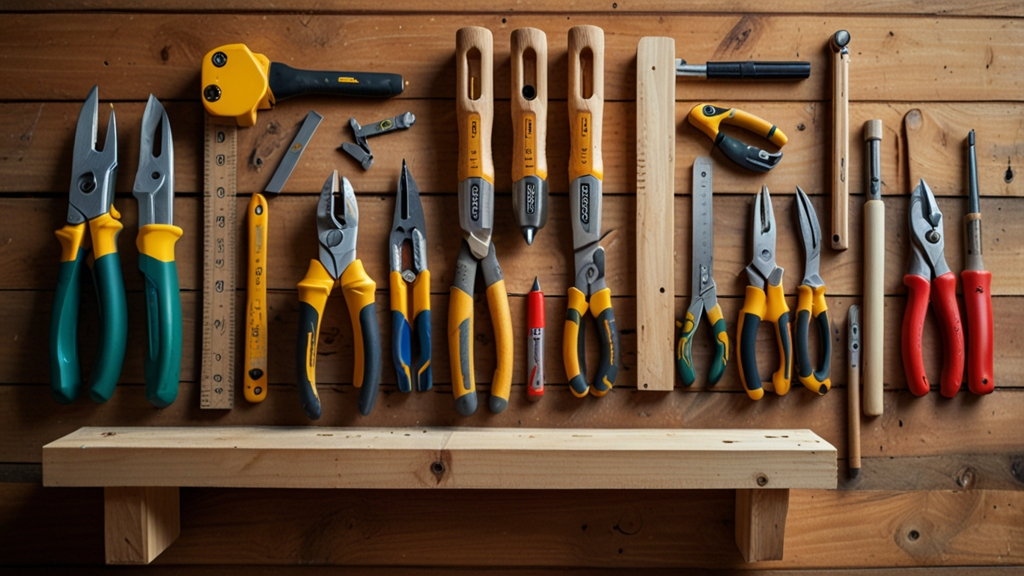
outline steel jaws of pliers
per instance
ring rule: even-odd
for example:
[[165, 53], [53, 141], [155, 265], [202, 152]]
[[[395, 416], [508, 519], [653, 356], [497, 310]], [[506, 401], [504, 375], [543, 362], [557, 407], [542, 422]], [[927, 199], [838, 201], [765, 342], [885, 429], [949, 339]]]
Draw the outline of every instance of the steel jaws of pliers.
[[[414, 380], [417, 391], [430, 391], [432, 384], [431, 347], [430, 274], [427, 265], [426, 230], [424, 216], [418, 188], [403, 160], [396, 200], [393, 224], [390, 237], [390, 303], [392, 318], [392, 348], [399, 391], [407, 393], [412, 392]], [[407, 243], [411, 248], [411, 268], [404, 267], [403, 250]], [[412, 317], [409, 313], [408, 284], [412, 284]]]
[[965, 358], [964, 337], [956, 295], [956, 277], [947, 265], [944, 255], [944, 233], [941, 214], [932, 191], [921, 179], [910, 198], [909, 221], [912, 250], [904, 283], [908, 290], [908, 302], [902, 329], [902, 354], [909, 390], [918, 397], [928, 393], [930, 387], [924, 367], [922, 351], [922, 340], [925, 317], [933, 291], [935, 297], [934, 302], [941, 334], [944, 342], [943, 365], [941, 380], [941, 395], [953, 398], [961, 388]]
[[355, 194], [347, 178], [342, 178], [343, 192], [342, 210], [339, 214], [335, 208], [335, 197], [339, 189], [338, 174], [335, 170], [322, 187], [317, 207], [317, 230], [319, 242], [319, 258], [311, 260], [306, 276], [298, 283], [299, 307], [299, 324], [297, 344], [297, 380], [302, 408], [310, 419], [318, 419], [321, 415], [321, 404], [316, 385], [317, 340], [327, 300], [334, 286], [340, 282], [353, 326], [355, 362], [353, 382], [360, 391], [358, 407], [361, 414], [368, 415], [374, 406], [378, 391], [381, 365], [381, 348], [375, 301], [376, 284], [366, 273], [360, 260], [356, 258], [356, 248], [359, 217]]

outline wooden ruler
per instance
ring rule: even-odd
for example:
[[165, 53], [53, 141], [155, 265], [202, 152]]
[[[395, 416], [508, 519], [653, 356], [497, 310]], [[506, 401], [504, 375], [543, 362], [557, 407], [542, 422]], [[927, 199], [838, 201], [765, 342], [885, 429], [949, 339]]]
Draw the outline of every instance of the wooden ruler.
[[237, 262], [236, 242], [237, 148], [237, 127], [233, 124], [215, 124], [207, 113], [205, 117], [204, 152], [204, 255], [203, 259], [204, 275], [201, 395], [201, 409], [232, 409], [234, 400], [235, 362], [235, 285]]

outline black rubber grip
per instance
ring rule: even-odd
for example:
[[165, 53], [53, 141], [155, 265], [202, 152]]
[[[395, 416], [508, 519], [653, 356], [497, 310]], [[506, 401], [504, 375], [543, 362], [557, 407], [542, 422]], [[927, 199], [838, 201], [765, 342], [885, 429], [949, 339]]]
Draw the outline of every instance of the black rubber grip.
[[831, 342], [831, 325], [827, 310], [819, 314], [815, 319], [819, 329], [822, 364], [820, 369], [814, 372], [816, 378], [820, 383], [830, 376]]
[[745, 314], [742, 329], [740, 336], [739, 358], [745, 386], [748, 390], [756, 390], [762, 388], [761, 378], [757, 367], [756, 346], [757, 334], [761, 321], [758, 316], [751, 314]]
[[810, 76], [811, 68], [810, 62], [796, 61], [780, 62], [745, 61], [747, 62], [707, 62], [707, 79], [714, 79], [775, 80], [794, 80], [805, 79]]
[[[605, 393], [609, 391], [616, 380], [621, 352], [618, 333], [612, 308], [608, 308], [595, 319], [599, 341], [599, 363], [593, 385], [593, 389], [599, 393]], [[584, 364], [581, 352], [581, 371]], [[580, 341], [582, 344], [582, 329]]]
[[798, 373], [801, 378], [806, 378], [812, 375], [813, 369], [810, 358], [809, 349], [809, 336], [810, 314], [810, 310], [798, 310], [794, 332], [796, 356]]
[[381, 349], [380, 336], [375, 302], [365, 306], [360, 310], [359, 317], [363, 343], [364, 369], [358, 404], [359, 412], [363, 415], [369, 415], [375, 404], [378, 393], [381, 369]]
[[[301, 405], [308, 418], [315, 420], [321, 418], [321, 404], [315, 390], [315, 363], [317, 328], [319, 321], [319, 314], [313, 306], [304, 302], [299, 302], [299, 315], [296, 364], [297, 370], [297, 381]], [[307, 363], [314, 368], [314, 381], [310, 381], [307, 372]]]
[[315, 94], [385, 98], [400, 94], [404, 87], [401, 75], [389, 73], [314, 71], [296, 69], [277, 62], [270, 65], [268, 82], [270, 90], [276, 102], [300, 95]]

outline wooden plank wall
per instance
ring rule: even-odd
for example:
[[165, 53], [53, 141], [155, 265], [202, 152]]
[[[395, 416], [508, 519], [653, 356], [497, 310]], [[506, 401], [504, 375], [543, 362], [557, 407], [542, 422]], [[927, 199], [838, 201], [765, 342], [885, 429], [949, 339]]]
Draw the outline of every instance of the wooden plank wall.
[[[519, 3], [284, 1], [258, 10], [246, 2], [142, 2], [138, 0], [11, 0], [0, 7], [0, 326], [0, 563], [102, 573], [101, 490], [40, 488], [38, 478], [41, 445], [85, 425], [306, 425], [294, 388], [295, 285], [316, 252], [314, 206], [322, 181], [334, 167], [352, 180], [360, 202], [359, 254], [377, 285], [384, 363], [382, 394], [371, 417], [356, 413], [349, 317], [339, 297], [329, 303], [321, 338], [319, 375], [326, 414], [316, 426], [809, 427], [839, 448], [842, 478], [846, 476], [845, 317], [849, 305], [861, 301], [860, 234], [846, 253], [824, 252], [822, 264], [833, 322], [833, 392], [818, 398], [798, 386], [787, 396], [748, 401], [733, 362], [720, 385], [663, 393], [635, 392], [635, 49], [642, 35], [671, 35], [687, 60], [800, 59], [812, 61], [813, 76], [805, 82], [761, 85], [683, 82], [677, 83], [676, 312], [680, 317], [689, 300], [690, 165], [710, 144], [683, 120], [691, 105], [707, 100], [732, 104], [772, 120], [791, 137], [781, 166], [764, 177], [736, 169], [716, 153], [716, 280], [733, 343], [748, 261], [747, 230], [752, 193], [768, 183], [780, 225], [778, 254], [792, 308], [802, 266], [792, 193], [800, 184], [827, 223], [829, 112], [828, 35], [842, 27], [852, 32], [851, 96], [852, 160], [851, 231], [861, 230], [863, 121], [884, 119], [883, 170], [887, 216], [885, 416], [863, 420], [864, 477], [833, 492], [793, 491], [784, 561], [744, 566], [732, 540], [732, 492], [436, 493], [383, 491], [183, 490], [182, 537], [156, 562], [178, 573], [286, 573], [291, 564], [359, 565], [367, 573], [461, 573], [535, 568], [538, 574], [579, 574], [573, 567], [661, 572], [680, 567], [793, 571], [880, 568], [871, 574], [916, 574], [913, 565], [993, 575], [1024, 563], [1024, 453], [1019, 424], [1024, 410], [1024, 257], [1024, 174], [1024, 97], [1024, 5], [1015, 1], [955, 2], [800, 1], [783, 3], [640, 0]], [[240, 41], [275, 60], [303, 68], [399, 71], [409, 83], [403, 96], [391, 101], [293, 100], [260, 114], [256, 127], [241, 130], [239, 184], [244, 195], [263, 188], [306, 112], [312, 107], [326, 117], [282, 196], [271, 201], [269, 398], [258, 406], [238, 398], [231, 413], [198, 410], [201, 262], [202, 110], [199, 100], [199, 59], [216, 45]], [[457, 247], [453, 36], [465, 25], [487, 26], [495, 37], [496, 245], [510, 293], [517, 348], [511, 406], [502, 414], [459, 418], [453, 409], [444, 325]], [[52, 233], [65, 219], [73, 133], [81, 101], [94, 83], [100, 85], [101, 120], [110, 104], [117, 110], [120, 166], [116, 201], [126, 224], [120, 243], [130, 309], [130, 345], [120, 387], [108, 403], [59, 406], [49, 397], [46, 353], [59, 249]], [[910, 176], [927, 176], [945, 215], [947, 258], [955, 272], [962, 268], [963, 140], [971, 127], [977, 130], [986, 262], [993, 274], [997, 391], [989, 397], [913, 398], [907, 391], [898, 351], [908, 244], [906, 224]], [[622, 339], [624, 365], [616, 391], [602, 399], [573, 399], [560, 366], [561, 319], [573, 271], [567, 197], [566, 32], [584, 22], [606, 31], [605, 198], [607, 273]], [[130, 194], [138, 157], [138, 130], [145, 99], [151, 91], [165, 103], [171, 118], [176, 150], [176, 223], [186, 229], [177, 249], [185, 327], [181, 393], [174, 406], [155, 411], [142, 395], [144, 299], [136, 262], [137, 205]], [[434, 391], [401, 396], [390, 363], [386, 250], [398, 170], [405, 157], [424, 195], [435, 322]], [[532, 247], [525, 246], [510, 214], [509, 34], [523, 25], [543, 28], [549, 39], [551, 218]], [[537, 405], [525, 401], [525, 294], [536, 274], [547, 293], [547, 396]], [[409, 110], [418, 118], [412, 130], [372, 140], [376, 163], [368, 173], [334, 148], [351, 138], [346, 121], [353, 116], [363, 123]], [[475, 344], [482, 389], [493, 367], [493, 341], [485, 303], [478, 299]], [[82, 356], [91, 359], [97, 316], [88, 290], [83, 299]], [[930, 317], [925, 340], [929, 376], [938, 378], [940, 344]], [[924, 119], [909, 158], [902, 117], [916, 108]], [[711, 345], [702, 327], [693, 349], [700, 373], [707, 369]], [[763, 329], [759, 346], [773, 346]]]

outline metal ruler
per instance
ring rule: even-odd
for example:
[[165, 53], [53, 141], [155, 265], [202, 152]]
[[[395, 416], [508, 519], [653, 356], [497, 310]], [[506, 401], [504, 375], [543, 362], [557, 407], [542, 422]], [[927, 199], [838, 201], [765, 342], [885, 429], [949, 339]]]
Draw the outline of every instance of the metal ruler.
[[237, 224], [236, 198], [237, 194], [237, 127], [233, 124], [215, 124], [207, 113], [205, 117], [204, 150], [204, 250], [203, 263], [204, 273], [201, 393], [201, 409], [232, 409], [234, 399], [236, 326], [235, 321], [235, 285], [237, 262], [236, 242]]

